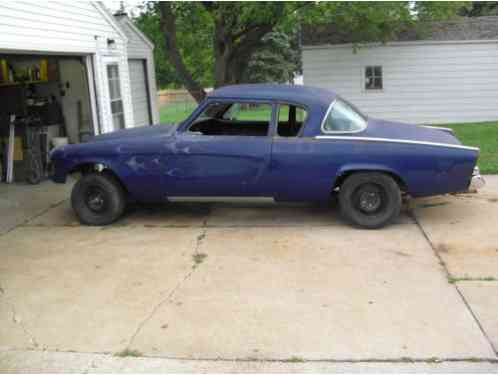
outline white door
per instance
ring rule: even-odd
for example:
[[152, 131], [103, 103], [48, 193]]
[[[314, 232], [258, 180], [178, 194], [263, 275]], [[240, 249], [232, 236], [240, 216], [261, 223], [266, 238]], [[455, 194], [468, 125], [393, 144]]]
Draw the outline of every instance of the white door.
[[132, 104], [134, 115], [135, 126], [141, 126], [150, 125], [151, 123], [149, 100], [147, 81], [145, 69], [145, 60], [137, 59], [129, 59], [129, 69], [131, 88], [132, 100]]

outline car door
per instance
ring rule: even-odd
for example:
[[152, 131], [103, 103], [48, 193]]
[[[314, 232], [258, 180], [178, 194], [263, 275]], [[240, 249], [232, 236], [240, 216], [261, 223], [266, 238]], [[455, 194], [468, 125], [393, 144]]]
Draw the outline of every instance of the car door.
[[273, 136], [272, 155], [268, 178], [268, 184], [274, 187], [274, 196], [276, 200], [289, 201], [300, 201], [315, 200], [329, 197], [332, 179], [326, 175], [334, 168], [330, 168], [334, 161], [329, 158], [330, 150], [325, 150], [312, 138], [303, 136], [303, 131], [309, 121], [307, 108], [298, 104], [290, 103], [279, 103], [275, 129]]
[[[272, 141], [269, 132], [275, 110], [274, 105], [268, 102], [246, 101], [218, 101], [212, 103], [208, 100], [204, 109], [200, 111], [198, 116], [177, 132], [171, 152], [164, 157], [166, 170], [163, 176], [163, 184], [165, 193], [169, 198], [178, 197], [201, 196], [207, 197], [234, 196], [264, 196], [268, 193], [262, 178], [268, 170], [270, 161]], [[222, 108], [226, 104], [227, 109], [222, 115], [217, 114], [213, 121], [209, 109], [211, 105], [217, 105]], [[233, 108], [236, 103], [251, 111], [244, 111], [236, 116], [229, 113], [229, 108]], [[257, 116], [262, 117], [256, 121]]]

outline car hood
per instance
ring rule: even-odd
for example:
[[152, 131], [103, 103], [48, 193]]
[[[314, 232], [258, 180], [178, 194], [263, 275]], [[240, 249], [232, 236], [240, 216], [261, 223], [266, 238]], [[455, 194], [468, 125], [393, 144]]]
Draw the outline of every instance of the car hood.
[[88, 142], [93, 142], [123, 140], [133, 139], [146, 136], [167, 136], [173, 134], [176, 129], [177, 129], [177, 125], [173, 124], [159, 124], [151, 126], [145, 126], [125, 129], [103, 134], [94, 137]]
[[444, 128], [438, 128], [402, 123], [369, 118], [368, 121], [368, 125], [364, 132], [357, 135], [380, 138], [395, 139], [438, 143], [460, 145], [462, 144], [455, 136], [451, 130]]

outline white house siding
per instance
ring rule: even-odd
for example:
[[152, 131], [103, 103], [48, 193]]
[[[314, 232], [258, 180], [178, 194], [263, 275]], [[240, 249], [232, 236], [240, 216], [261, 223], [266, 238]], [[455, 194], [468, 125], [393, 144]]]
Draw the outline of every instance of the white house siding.
[[[415, 123], [445, 123], [498, 120], [498, 43], [489, 41], [485, 42], [402, 42], [381, 46], [362, 47], [355, 53], [351, 45], [304, 47], [303, 55], [304, 84], [331, 89], [356, 105], [369, 116]], [[364, 67], [382, 65], [383, 77], [383, 91], [364, 91]]]
[[[4, 1], [0, 3], [0, 53], [34, 53], [59, 55], [70, 54], [83, 56], [90, 55], [94, 64], [96, 89], [101, 130], [104, 132], [113, 130], [110, 109], [108, 87], [104, 62], [109, 58], [115, 58], [119, 64], [126, 126], [133, 126], [133, 112], [131, 108], [131, 100], [126, 45], [126, 38], [109, 14], [98, 3], [90, 2], [47, 1], [40, 2]], [[107, 42], [108, 38], [115, 41], [113, 48], [109, 48]]]

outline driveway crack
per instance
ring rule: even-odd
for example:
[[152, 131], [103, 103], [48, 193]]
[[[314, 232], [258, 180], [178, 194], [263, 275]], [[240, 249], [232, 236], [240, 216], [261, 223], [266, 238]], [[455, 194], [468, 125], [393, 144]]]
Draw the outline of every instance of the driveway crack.
[[[475, 322], [486, 340], [490, 346], [495, 355], [498, 356], [498, 349], [494, 345], [491, 339], [486, 332], [483, 327], [472, 308], [466, 299], [463, 293], [458, 286], [457, 283], [452, 283], [463, 302]], [[447, 267], [444, 261], [436, 248], [423, 228], [413, 210], [410, 210], [411, 215], [415, 221], [415, 222], [421, 233], [426, 240], [440, 264], [444, 270], [447, 280], [451, 280], [452, 276]]]
[[11, 313], [11, 319], [13, 323], [19, 325], [24, 333], [28, 338], [29, 344], [35, 348], [40, 347], [36, 339], [32, 333], [28, 330], [23, 321], [22, 317], [18, 314], [14, 303], [10, 301], [10, 298], [6, 294], [6, 292], [0, 283], [0, 297], [3, 297], [6, 303], [10, 307]]
[[[130, 339], [127, 348], [131, 348], [133, 344], [135, 339], [141, 331], [147, 322], [151, 320], [156, 313], [163, 305], [172, 300], [172, 298], [177, 291], [183, 284], [189, 280], [197, 268], [197, 267], [202, 261], [195, 264], [190, 270], [175, 286], [167, 295], [167, 296], [159, 301], [150, 312], [139, 324]], [[203, 228], [201, 233], [197, 236], [194, 251], [194, 260], [196, 255], [199, 255], [199, 249], [202, 243], [206, 236], [207, 232], [207, 228], [206, 226], [207, 220], [205, 220], [203, 224]]]

